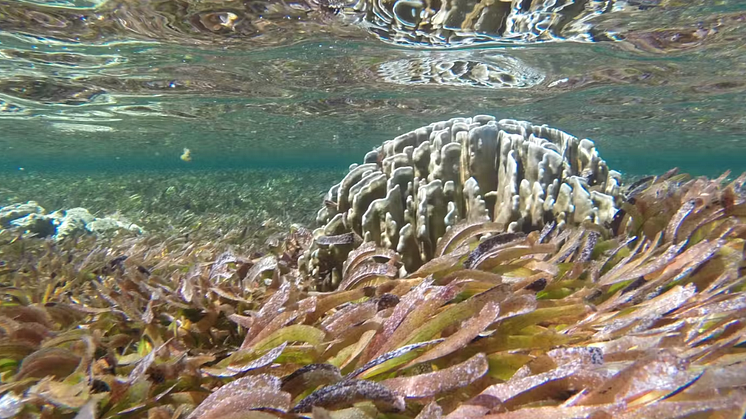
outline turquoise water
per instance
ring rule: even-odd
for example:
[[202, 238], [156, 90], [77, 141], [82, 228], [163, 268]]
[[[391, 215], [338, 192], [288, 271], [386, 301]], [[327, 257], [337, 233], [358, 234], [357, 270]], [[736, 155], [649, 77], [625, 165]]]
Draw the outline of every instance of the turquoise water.
[[[482, 113], [549, 124], [580, 137], [592, 138], [611, 167], [631, 176], [661, 173], [675, 166], [693, 174], [713, 176], [728, 170], [738, 173], [746, 170], [746, 43], [746, 2], [733, 0], [689, 2], [654, 0], [620, 2], [582, 2], [543, 13], [560, 23], [510, 31], [484, 18], [481, 29], [439, 41], [431, 27], [423, 24], [415, 38], [407, 19], [424, 19], [425, 9], [397, 10], [399, 26], [368, 20], [363, 10], [394, 8], [394, 2], [238, 1], [1, 1], [0, 6], [0, 172], [22, 176], [29, 173], [125, 173], [143, 171], [257, 170], [262, 169], [341, 171], [385, 140], [434, 121]], [[499, 76], [494, 83], [478, 83], [470, 75], [449, 78], [422, 71], [453, 64], [470, 66], [483, 65]], [[482, 8], [477, 0], [458, 0], [468, 11]], [[309, 183], [309, 187], [319, 194], [330, 185]], [[192, 161], [180, 160], [184, 148], [189, 148]], [[526, 0], [523, 9], [542, 8]]]

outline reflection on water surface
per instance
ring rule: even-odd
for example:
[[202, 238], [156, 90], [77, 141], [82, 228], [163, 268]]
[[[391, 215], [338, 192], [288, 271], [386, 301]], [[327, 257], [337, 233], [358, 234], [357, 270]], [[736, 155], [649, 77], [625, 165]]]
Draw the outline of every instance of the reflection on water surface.
[[344, 1], [5, 1], [0, 1], [0, 148], [0, 161], [6, 170], [54, 165], [76, 168], [177, 166], [183, 147], [192, 150], [195, 167], [240, 167], [248, 165], [347, 166], [380, 142], [420, 125], [455, 116], [482, 113], [546, 123], [595, 140], [614, 167], [633, 174], [667, 169], [678, 154], [685, 170], [713, 174], [724, 166], [745, 169], [732, 152], [744, 148], [744, 45], [746, 6], [736, 1], [706, 1], [693, 6], [665, 0], [595, 1], [528, 1], [498, 2], [471, 0]]

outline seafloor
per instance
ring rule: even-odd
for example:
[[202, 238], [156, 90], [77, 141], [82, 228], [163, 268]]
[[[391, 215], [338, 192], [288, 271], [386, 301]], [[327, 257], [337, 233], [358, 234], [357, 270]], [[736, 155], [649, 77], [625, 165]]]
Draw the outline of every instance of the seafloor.
[[[299, 267], [299, 257], [314, 241], [309, 230], [288, 222], [295, 216], [308, 221], [308, 209], [318, 208], [319, 192], [287, 181], [272, 171], [246, 174], [135, 174], [100, 183], [96, 178], [74, 181], [62, 175], [36, 175], [37, 190], [15, 176], [2, 183], [8, 200], [18, 201], [34, 196], [50, 208], [69, 201], [102, 213], [119, 210], [127, 218], [145, 214], [143, 234], [123, 233], [108, 237], [82, 236], [57, 242], [22, 234], [11, 228], [0, 230], [0, 339], [0, 417], [89, 418], [136, 417], [161, 418], [478, 418], [741, 418], [746, 410], [746, 275], [746, 202], [742, 193], [744, 178], [711, 180], [672, 173], [639, 182], [623, 206], [624, 218], [608, 232], [589, 225], [524, 234], [496, 233], [491, 223], [463, 222], [439, 246], [441, 254], [404, 278], [392, 279], [369, 268], [399, 263], [387, 250], [367, 245], [349, 255], [343, 288], [330, 292], [316, 292], [313, 276]], [[298, 192], [290, 209], [265, 198], [258, 207], [255, 192], [270, 196], [278, 187]], [[273, 218], [273, 236], [234, 227], [241, 219]], [[177, 221], [178, 228], [163, 229], [165, 217]], [[40, 180], [61, 187], [52, 195]], [[498, 235], [480, 243], [477, 238], [487, 233]]]
[[99, 217], [108, 216], [135, 223], [147, 232], [170, 235], [188, 235], [192, 242], [213, 241], [243, 249], [263, 244], [266, 239], [274, 234], [286, 232], [292, 223], [307, 225], [313, 220], [324, 192], [344, 174], [342, 170], [304, 169], [194, 170], [162, 170], [107, 172], [21, 171], [0, 173], [0, 207], [22, 202], [34, 201], [49, 212], [64, 209], [82, 207]]

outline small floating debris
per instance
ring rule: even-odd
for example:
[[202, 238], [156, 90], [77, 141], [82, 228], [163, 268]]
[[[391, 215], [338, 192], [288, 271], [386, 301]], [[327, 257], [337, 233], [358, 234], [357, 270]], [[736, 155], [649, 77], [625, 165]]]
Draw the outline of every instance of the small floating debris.
[[192, 160], [191, 153], [190, 149], [184, 147], [183, 152], [180, 157], [181, 160], [185, 162], [191, 162]]

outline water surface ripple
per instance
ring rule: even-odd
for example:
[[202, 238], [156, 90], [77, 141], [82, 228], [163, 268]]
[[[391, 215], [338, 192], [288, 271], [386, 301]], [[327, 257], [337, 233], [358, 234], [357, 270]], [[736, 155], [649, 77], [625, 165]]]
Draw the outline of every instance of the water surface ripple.
[[[735, 0], [703, 1], [693, 5], [671, 0], [503, 2], [456, 0], [450, 2], [410, 0], [161, 1], [141, 0], [1, 1], [0, 6], [0, 170], [173, 168], [188, 167], [345, 167], [382, 141], [432, 121], [479, 112], [547, 124], [596, 141], [611, 166], [630, 174], [656, 173], [677, 165], [690, 172], [713, 175], [727, 168], [746, 171], [745, 101], [746, 45], [746, 4]], [[186, 147], [193, 158], [189, 165], [178, 159]]]

